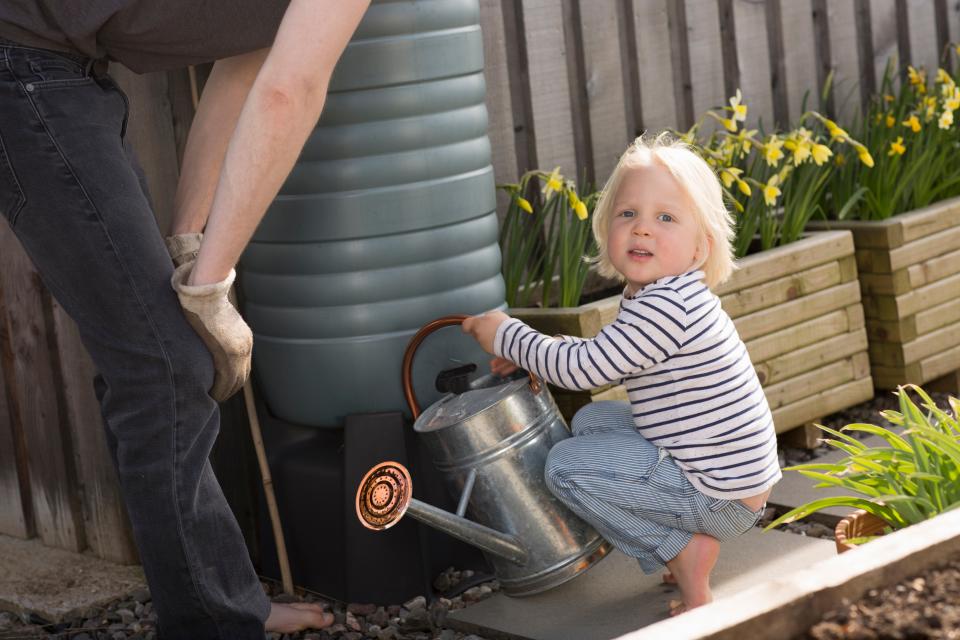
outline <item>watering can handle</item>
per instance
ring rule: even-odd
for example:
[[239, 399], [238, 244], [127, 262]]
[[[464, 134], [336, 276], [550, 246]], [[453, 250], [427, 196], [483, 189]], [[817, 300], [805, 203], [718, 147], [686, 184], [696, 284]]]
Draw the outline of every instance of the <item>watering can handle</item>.
[[[421, 342], [430, 334], [437, 330], [448, 326], [459, 325], [469, 316], [461, 314], [455, 314], [441, 317], [430, 322], [422, 327], [410, 340], [404, 354], [402, 364], [402, 377], [403, 391], [414, 420], [420, 415], [421, 410], [413, 391], [412, 380], [412, 367], [414, 355]], [[530, 385], [534, 393], [539, 393], [541, 386], [539, 379], [529, 371]]]

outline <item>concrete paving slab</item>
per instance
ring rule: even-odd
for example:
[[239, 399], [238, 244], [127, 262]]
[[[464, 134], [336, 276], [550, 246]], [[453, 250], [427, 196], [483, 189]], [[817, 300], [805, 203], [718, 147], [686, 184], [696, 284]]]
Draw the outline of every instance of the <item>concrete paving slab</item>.
[[[561, 586], [541, 594], [520, 598], [511, 598], [501, 593], [467, 608], [449, 613], [448, 626], [490, 638], [505, 638], [527, 640], [608, 640], [667, 618], [669, 600], [679, 598], [679, 590], [661, 584], [661, 573], [645, 576], [634, 559], [615, 551], [584, 574]], [[724, 543], [712, 579], [715, 598], [719, 599], [742, 591], [759, 582], [803, 568], [836, 554], [834, 542], [776, 531], [765, 532], [755, 529], [740, 538]]]
[[[774, 487], [768, 500], [768, 504], [784, 507], [791, 509], [816, 499], [852, 494], [842, 487], [829, 487], [815, 488], [816, 482], [795, 471], [785, 471], [781, 480]], [[852, 513], [856, 509], [845, 507], [831, 507], [820, 512], [838, 520]], [[828, 454], [811, 461], [818, 463], [834, 463], [847, 456], [846, 452], [834, 450]], [[886, 441], [879, 437], [871, 435], [861, 441], [869, 447], [887, 447]]]
[[58, 622], [72, 613], [90, 607], [96, 607], [130, 594], [136, 589], [146, 587], [141, 566], [123, 566], [86, 554], [80, 554], [43, 546], [39, 539], [25, 540], [0, 535], [0, 609], [17, 613], [35, 613], [51, 622]]

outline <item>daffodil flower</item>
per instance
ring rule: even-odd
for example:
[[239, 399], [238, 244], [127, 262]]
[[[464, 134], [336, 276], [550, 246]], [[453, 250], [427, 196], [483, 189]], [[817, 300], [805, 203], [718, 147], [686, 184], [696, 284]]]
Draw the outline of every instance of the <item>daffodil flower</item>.
[[888, 151], [888, 156], [901, 155], [905, 153], [906, 149], [903, 145], [903, 136], [898, 136], [896, 140], [892, 142]]
[[886, 116], [885, 123], [887, 128], [891, 128], [895, 125], [896, 121], [895, 117], [891, 114], [887, 114]]
[[915, 114], [912, 114], [908, 120], [902, 122], [903, 125], [911, 128], [914, 133], [918, 133], [921, 129], [921, 125], [919, 120]]
[[952, 94], [945, 100], [945, 108], [952, 111], [960, 108], [960, 88], [954, 86]]
[[814, 144], [811, 154], [817, 166], [822, 166], [833, 153], [831, 149], [825, 145], [821, 144]]
[[949, 129], [953, 123], [954, 119], [952, 110], [945, 110], [941, 115], [939, 120], [938, 125], [940, 129]]
[[533, 209], [531, 203], [526, 199], [520, 196], [517, 196], [517, 203], [520, 208], [529, 214], [533, 214]]
[[894, 95], [886, 94], [882, 98], [887, 102], [893, 102], [895, 99]]
[[707, 115], [712, 117], [719, 122], [729, 131], [735, 133], [737, 130], [737, 126], [736, 121], [732, 118], [725, 118], [712, 111], [707, 111]]
[[747, 105], [742, 104], [742, 97], [740, 89], [737, 89], [735, 96], [730, 98], [729, 100], [733, 114], [733, 119], [736, 121], [745, 122], [747, 114]]
[[858, 147], [857, 150], [859, 160], [866, 166], [871, 169], [874, 165], [874, 160], [868, 150], [864, 147]]
[[937, 82], [943, 84], [952, 84], [953, 80], [947, 71], [942, 68], [938, 68], [937, 77]]
[[843, 153], [836, 154], [834, 162], [835, 162], [836, 166], [841, 167], [846, 164], [846, 159]]
[[751, 189], [747, 182], [741, 179], [737, 179], [737, 185], [739, 189], [744, 195], [749, 196], [752, 194]]
[[574, 207], [575, 214], [576, 214], [579, 220], [583, 221], [588, 218], [588, 211], [586, 206], [583, 201], [578, 199]]
[[780, 160], [785, 156], [781, 150], [785, 142], [775, 136], [772, 136], [769, 142], [763, 146], [764, 156], [769, 166], [776, 166]]
[[832, 139], [834, 139], [841, 143], [846, 141], [850, 137], [848, 133], [834, 122], [828, 118], [824, 118], [824, 123], [830, 134]]
[[725, 187], [729, 189], [735, 181], [738, 181], [739, 177], [743, 172], [742, 169], [734, 167], [727, 167], [722, 170], [720, 177]]
[[560, 168], [558, 165], [551, 173], [543, 189], [544, 196], [548, 198], [555, 192], [557, 192], [561, 190], [563, 186], [562, 177], [559, 172]]
[[908, 74], [909, 80], [912, 85], [919, 85], [923, 83], [924, 79], [921, 75], [912, 65], [908, 65]]
[[799, 140], [787, 140], [784, 144], [785, 148], [793, 152], [794, 163], [798, 165], [802, 164], [811, 154], [811, 143], [803, 139]]
[[776, 186], [779, 181], [779, 176], [774, 174], [763, 188], [763, 195], [766, 204], [771, 207], [775, 205], [777, 197], [781, 195], [781, 190]]

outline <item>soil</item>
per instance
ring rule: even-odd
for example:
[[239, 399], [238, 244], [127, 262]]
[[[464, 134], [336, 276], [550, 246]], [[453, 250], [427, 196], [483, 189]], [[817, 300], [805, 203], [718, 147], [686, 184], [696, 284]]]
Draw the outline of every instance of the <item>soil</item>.
[[852, 603], [845, 599], [840, 607], [827, 613], [823, 619], [797, 640], [895, 640], [932, 639], [960, 639], [960, 556], [887, 588], [870, 590], [862, 599]]

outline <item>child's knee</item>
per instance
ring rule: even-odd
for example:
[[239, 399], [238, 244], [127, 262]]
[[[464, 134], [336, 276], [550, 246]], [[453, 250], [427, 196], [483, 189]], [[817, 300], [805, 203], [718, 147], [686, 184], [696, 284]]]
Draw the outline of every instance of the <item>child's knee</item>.
[[571, 421], [571, 430], [574, 436], [578, 436], [593, 433], [600, 433], [615, 430], [615, 424], [625, 419], [632, 428], [633, 420], [628, 407], [624, 407], [624, 402], [614, 401], [599, 401], [586, 404], [576, 412]]

